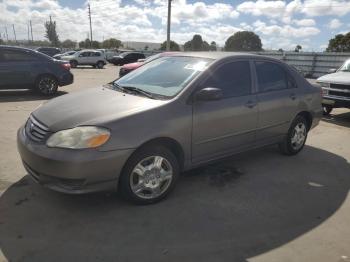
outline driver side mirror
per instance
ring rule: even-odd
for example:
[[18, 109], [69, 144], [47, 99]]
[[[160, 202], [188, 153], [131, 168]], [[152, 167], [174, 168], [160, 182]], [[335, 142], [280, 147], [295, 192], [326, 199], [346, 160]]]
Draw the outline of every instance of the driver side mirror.
[[208, 87], [202, 89], [195, 94], [195, 101], [213, 101], [222, 99], [223, 95], [222, 90], [218, 88]]

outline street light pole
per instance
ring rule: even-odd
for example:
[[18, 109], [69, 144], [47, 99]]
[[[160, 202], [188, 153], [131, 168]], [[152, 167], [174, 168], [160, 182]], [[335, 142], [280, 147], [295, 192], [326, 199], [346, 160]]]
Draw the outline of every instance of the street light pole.
[[171, 1], [173, 0], [168, 0], [168, 12], [167, 29], [167, 37], [166, 50], [169, 51], [170, 51], [170, 33], [171, 17]]

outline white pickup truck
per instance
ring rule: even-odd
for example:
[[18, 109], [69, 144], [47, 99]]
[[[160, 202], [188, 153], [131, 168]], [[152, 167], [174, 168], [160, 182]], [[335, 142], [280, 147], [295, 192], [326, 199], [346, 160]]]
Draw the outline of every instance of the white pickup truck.
[[324, 115], [329, 115], [333, 108], [350, 108], [350, 58], [337, 70], [333, 69], [329, 70], [334, 72], [323, 76], [317, 79], [317, 83], [321, 85], [323, 94], [323, 98], [322, 102], [324, 113]]

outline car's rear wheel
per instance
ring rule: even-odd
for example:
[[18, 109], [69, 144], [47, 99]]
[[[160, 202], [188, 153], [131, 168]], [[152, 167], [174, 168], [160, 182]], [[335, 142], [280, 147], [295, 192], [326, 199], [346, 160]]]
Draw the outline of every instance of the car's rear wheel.
[[279, 145], [279, 147], [282, 153], [286, 155], [294, 155], [300, 152], [303, 148], [305, 144], [307, 138], [308, 130], [308, 125], [306, 119], [302, 116], [298, 115], [293, 121], [285, 138]]
[[98, 61], [96, 65], [97, 68], [99, 69], [103, 69], [104, 65], [104, 62], [102, 61]]
[[325, 115], [325, 116], [330, 114], [333, 109], [333, 107], [328, 105], [323, 105], [323, 115]]
[[70, 62], [71, 68], [76, 68], [78, 66], [78, 62], [74, 60], [73, 60], [71, 61]]
[[58, 82], [56, 78], [50, 75], [43, 75], [38, 78], [35, 85], [36, 91], [44, 95], [53, 95], [57, 93], [58, 86]]
[[151, 204], [160, 201], [168, 195], [174, 187], [179, 174], [179, 165], [176, 156], [168, 149], [162, 146], [155, 145], [146, 147], [139, 150], [129, 159], [124, 168], [121, 177], [119, 186], [121, 192], [125, 198], [139, 204]]

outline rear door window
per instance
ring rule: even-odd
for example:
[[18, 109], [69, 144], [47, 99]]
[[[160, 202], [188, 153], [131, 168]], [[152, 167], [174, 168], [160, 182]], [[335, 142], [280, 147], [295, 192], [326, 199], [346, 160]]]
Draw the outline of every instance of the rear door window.
[[34, 55], [27, 51], [13, 50], [3, 50], [2, 52], [2, 56], [4, 60], [4, 61], [11, 62], [19, 61], [23, 62], [28, 61], [35, 61], [39, 59]]
[[237, 61], [235, 62], [230, 62], [223, 65], [216, 69], [206, 81], [205, 83], [205, 87], [212, 87], [221, 89], [225, 98], [230, 97], [235, 97], [247, 95], [251, 94], [251, 77], [250, 66], [249, 61]]
[[266, 92], [282, 90], [284, 89], [291, 88], [295, 83], [287, 81], [287, 76], [286, 72], [281, 66], [276, 63], [265, 61], [257, 61], [256, 63], [255, 61], [256, 74], [257, 72], [258, 87], [260, 92]]

